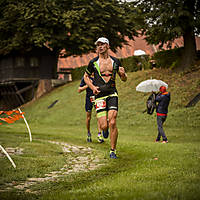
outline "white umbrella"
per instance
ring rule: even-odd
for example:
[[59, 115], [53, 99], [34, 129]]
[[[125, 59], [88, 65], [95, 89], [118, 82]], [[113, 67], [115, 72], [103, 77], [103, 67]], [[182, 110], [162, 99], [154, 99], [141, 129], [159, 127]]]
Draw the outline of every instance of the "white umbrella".
[[136, 90], [136, 91], [145, 92], [158, 92], [161, 86], [165, 86], [167, 89], [168, 87], [167, 83], [163, 82], [165, 81], [154, 79], [150, 79], [148, 80], [143, 81], [137, 85]]
[[145, 51], [141, 50], [135, 50], [134, 52], [134, 56], [137, 56], [146, 55]]

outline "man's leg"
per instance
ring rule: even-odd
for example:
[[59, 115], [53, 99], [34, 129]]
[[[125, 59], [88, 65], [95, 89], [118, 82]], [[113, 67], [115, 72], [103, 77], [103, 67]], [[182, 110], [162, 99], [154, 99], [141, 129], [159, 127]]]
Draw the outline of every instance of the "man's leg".
[[168, 142], [165, 132], [164, 133], [163, 125], [166, 120], [167, 116], [162, 116], [162, 129], [163, 131], [161, 133], [163, 140], [164, 143]]
[[88, 142], [92, 142], [91, 137], [90, 126], [91, 116], [91, 112], [86, 112], [86, 126], [87, 130], [88, 134], [87, 132], [88, 135], [87, 140]]
[[107, 115], [107, 111], [106, 98], [104, 97], [100, 98], [99, 98], [95, 100], [95, 104], [97, 115], [98, 121], [98, 125], [99, 123], [100, 128], [102, 131], [104, 138], [107, 138], [108, 136], [108, 128]]
[[115, 159], [117, 158], [116, 153], [116, 148], [118, 135], [118, 131], [116, 122], [118, 111], [118, 96], [112, 96], [107, 99], [108, 116], [108, 119], [110, 131], [110, 141], [111, 147], [110, 154], [110, 158], [114, 158]]
[[118, 131], [116, 123], [116, 120], [118, 111], [114, 110], [109, 110], [108, 113], [108, 117], [110, 132], [110, 138], [111, 150], [116, 150], [117, 141], [118, 135]]
[[99, 143], [103, 143], [104, 141], [103, 137], [102, 136], [102, 132], [101, 134], [102, 130], [100, 126], [100, 124], [97, 117], [97, 121], [98, 133], [98, 141]]
[[91, 116], [91, 112], [86, 112], [86, 127], [89, 134], [90, 132], [90, 126]]
[[156, 142], [160, 141], [161, 136], [160, 129], [162, 129], [162, 122], [159, 115], [158, 117], [157, 115], [157, 120], [158, 134], [156, 140]]
[[163, 129], [163, 124], [166, 119], [166, 116], [157, 116], [157, 120], [158, 130], [158, 136], [161, 137], [162, 135], [163, 141], [167, 141], [167, 138]]
[[86, 96], [85, 110], [86, 112], [86, 126], [87, 130], [88, 134], [87, 132], [88, 135], [87, 140], [88, 142], [92, 142], [90, 128], [91, 115], [92, 111], [93, 104], [91, 103], [89, 98]]
[[100, 125], [98, 121], [98, 118], [97, 120], [97, 125], [99, 134], [101, 131], [102, 131]]
[[99, 127], [100, 129], [105, 131], [106, 130], [108, 129], [107, 116], [105, 115], [103, 116], [98, 116], [98, 121]]

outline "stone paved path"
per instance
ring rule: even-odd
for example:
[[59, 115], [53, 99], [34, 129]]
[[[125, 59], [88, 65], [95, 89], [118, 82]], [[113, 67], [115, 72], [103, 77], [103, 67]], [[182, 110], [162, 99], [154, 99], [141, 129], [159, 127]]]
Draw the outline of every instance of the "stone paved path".
[[[26, 180], [22, 182], [18, 183], [17, 182], [5, 183], [4, 188], [0, 190], [0, 192], [3, 192], [14, 189], [24, 190], [27, 192], [34, 192], [30, 190], [30, 186], [46, 181], [56, 181], [65, 176], [69, 174], [80, 172], [85, 172], [96, 169], [101, 166], [104, 165], [94, 153], [90, 147], [76, 146], [65, 143], [64, 142], [48, 141], [50, 143], [55, 144], [61, 146], [64, 153], [69, 153], [70, 155], [67, 160], [67, 163], [59, 170], [50, 172], [44, 175], [44, 177], [36, 178], [33, 177]], [[23, 149], [17, 149], [19, 148], [14, 149], [10, 148], [10, 150], [9, 155], [10, 153], [12, 154], [16, 153], [21, 154], [23, 153]]]

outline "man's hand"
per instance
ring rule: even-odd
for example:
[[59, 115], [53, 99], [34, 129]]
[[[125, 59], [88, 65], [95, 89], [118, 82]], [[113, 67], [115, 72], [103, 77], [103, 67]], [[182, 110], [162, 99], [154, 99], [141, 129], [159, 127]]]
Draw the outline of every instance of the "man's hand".
[[120, 77], [120, 78], [122, 81], [126, 81], [127, 79], [127, 74], [125, 73], [125, 69], [123, 67], [119, 67], [119, 69], [118, 73]]
[[93, 84], [89, 77], [89, 75], [85, 72], [84, 76], [84, 80], [85, 82], [93, 92], [94, 95], [98, 95], [100, 92], [99, 87], [94, 85]]
[[80, 93], [87, 89], [88, 87], [88, 85], [87, 85], [80, 87], [79, 85], [78, 92], [79, 93]]
[[92, 90], [94, 95], [98, 95], [100, 92], [99, 87], [95, 86], [93, 86]]

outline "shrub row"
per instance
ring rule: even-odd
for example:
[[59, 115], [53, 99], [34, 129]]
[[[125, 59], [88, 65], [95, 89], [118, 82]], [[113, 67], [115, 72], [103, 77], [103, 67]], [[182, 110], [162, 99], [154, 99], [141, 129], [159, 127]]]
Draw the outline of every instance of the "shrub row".
[[176, 49], [166, 50], [160, 51], [154, 54], [153, 59], [157, 61], [156, 62], [157, 67], [162, 68], [169, 68], [173, 69], [177, 67], [180, 62], [181, 54], [183, 50], [183, 48], [174, 48]]
[[[125, 68], [126, 72], [133, 72], [144, 69], [149, 69], [151, 67], [151, 63], [149, 63], [149, 57], [147, 56], [131, 56], [133, 57], [124, 58], [120, 59], [120, 60], [122, 64]], [[83, 67], [76, 68], [72, 70], [72, 80], [80, 80], [82, 77], [84, 73], [87, 66], [81, 66]]]

